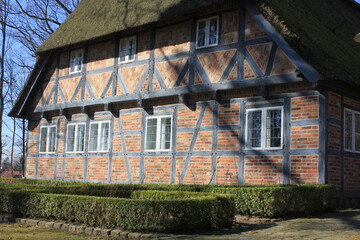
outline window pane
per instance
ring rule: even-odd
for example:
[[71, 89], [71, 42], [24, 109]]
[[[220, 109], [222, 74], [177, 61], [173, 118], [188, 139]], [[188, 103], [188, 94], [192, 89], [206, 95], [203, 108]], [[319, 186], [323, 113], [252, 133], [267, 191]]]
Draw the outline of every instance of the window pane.
[[90, 151], [97, 151], [98, 132], [98, 128], [99, 124], [97, 123], [93, 123], [92, 125], [91, 123], [90, 130], [90, 141], [89, 145], [90, 147]]
[[100, 151], [107, 151], [109, 150], [108, 147], [109, 128], [109, 123], [102, 123], [101, 125], [100, 142]]
[[198, 40], [197, 45], [198, 47], [205, 46], [205, 39], [206, 25], [206, 21], [200, 21], [202, 22], [198, 22], [198, 35], [197, 35], [198, 37], [197, 42]]
[[353, 133], [352, 124], [352, 113], [347, 111], [345, 113], [345, 149], [347, 149], [351, 150], [352, 148], [352, 131]]
[[153, 119], [147, 119], [147, 123], [146, 138], [146, 149], [149, 150], [155, 150], [156, 148], [157, 127], [157, 119], [155, 118], [151, 118]]
[[77, 140], [76, 151], [80, 152], [84, 151], [84, 147], [85, 133], [85, 124], [81, 124], [77, 126]]
[[54, 127], [50, 127], [49, 130], [49, 141], [48, 152], [55, 152], [55, 136], [56, 128]]
[[81, 71], [82, 65], [83, 55], [82, 57], [82, 52], [78, 52], [77, 59], [77, 64], [76, 62], [77, 67], [77, 71]]
[[260, 111], [253, 111], [248, 113], [248, 124], [247, 143], [247, 147], [253, 148], [256, 147], [261, 147], [261, 124], [262, 112]]
[[217, 27], [217, 18], [213, 19], [210, 20], [209, 33], [209, 45], [216, 44], [217, 42], [217, 36], [218, 32]]
[[360, 151], [360, 114], [355, 114], [355, 149], [356, 151]]
[[40, 139], [41, 137], [40, 148], [40, 152], [46, 152], [46, 148], [47, 136], [47, 128], [41, 128], [41, 134]]
[[135, 39], [133, 38], [129, 40], [129, 50], [128, 59], [130, 60], [134, 60], [135, 58]]
[[83, 55], [82, 50], [78, 50], [76, 51], [72, 51], [70, 55], [70, 72], [76, 72], [81, 71], [82, 67], [83, 59]]
[[160, 132], [161, 136], [160, 143], [160, 149], [162, 150], [166, 150], [170, 149], [171, 130], [171, 118], [162, 118], [161, 121], [161, 125]]
[[120, 50], [120, 54], [119, 52], [120, 58], [120, 62], [122, 62], [126, 61], [127, 50], [126, 47], [126, 40], [122, 40], [121, 39], [119, 48]]
[[267, 112], [266, 131], [266, 147], [280, 147], [281, 145], [281, 110], [277, 109], [278, 110], [268, 110]]
[[68, 127], [67, 144], [67, 151], [70, 152], [74, 151], [74, 147], [75, 133], [75, 125], [69, 125]]

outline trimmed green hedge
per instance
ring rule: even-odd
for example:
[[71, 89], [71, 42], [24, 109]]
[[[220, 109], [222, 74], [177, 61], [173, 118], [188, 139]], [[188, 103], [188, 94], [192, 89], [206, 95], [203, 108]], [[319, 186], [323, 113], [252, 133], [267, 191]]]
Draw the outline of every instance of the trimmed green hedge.
[[196, 192], [175, 191], [166, 191], [146, 190], [136, 190], [131, 193], [131, 198], [136, 199], [160, 200], [180, 199], [180, 198], [184, 199], [193, 198], [205, 197], [211, 195], [215, 195], [210, 193]]
[[[7, 184], [14, 186], [21, 185], [20, 189], [23, 187], [30, 186], [40, 190], [38, 192], [48, 193], [82, 195], [129, 198], [138, 191], [142, 191], [153, 190], [151, 194], [153, 199], [158, 199], [156, 196], [156, 191], [164, 191], [217, 193], [230, 194], [234, 196], [236, 212], [240, 214], [257, 215], [267, 217], [272, 217], [285, 216], [299, 214], [307, 214], [335, 209], [334, 193], [336, 189], [331, 185], [276, 185], [248, 186], [200, 185], [180, 185], [158, 184], [95, 184], [72, 182], [64, 182], [67, 184], [58, 186], [54, 185], [56, 181], [17, 179], [18, 184]], [[141, 192], [144, 198], [150, 197], [149, 193]], [[0, 183], [0, 190], [4, 184]], [[166, 194], [169, 198], [172, 193]], [[165, 196], [163, 192], [161, 197]], [[187, 197], [184, 192], [184, 197]]]
[[284, 186], [262, 187], [225, 188], [215, 188], [211, 191], [218, 193], [229, 193], [233, 195], [235, 200], [235, 207], [238, 214], [252, 215], [256, 215], [268, 217], [275, 217], [302, 214], [307, 214], [326, 211], [335, 209], [336, 205], [334, 199], [335, 187], [331, 185], [286, 185]]
[[226, 195], [214, 195], [185, 199], [157, 200], [127, 199], [84, 196], [64, 195], [35, 193], [24, 191], [0, 191], [0, 211], [10, 213], [37, 218], [44, 218], [83, 223], [92, 226], [98, 226], [106, 228], [113, 228], [117, 227], [126, 230], [147, 232], [148, 231], [176, 231], [184, 229], [215, 228], [220, 228], [232, 223], [235, 210], [232, 196]]

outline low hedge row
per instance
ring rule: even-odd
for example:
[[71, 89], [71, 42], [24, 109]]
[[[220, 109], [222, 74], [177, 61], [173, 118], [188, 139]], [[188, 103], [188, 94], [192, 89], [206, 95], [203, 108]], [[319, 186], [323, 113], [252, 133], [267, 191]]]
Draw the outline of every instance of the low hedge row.
[[[219, 228], [231, 224], [235, 213], [233, 198], [228, 195], [212, 195], [186, 199], [156, 200], [130, 199], [67, 195], [36, 193], [25, 191], [13, 190], [15, 191], [0, 191], [0, 211], [10, 213], [37, 218], [44, 218], [83, 223], [92, 226], [98, 226], [106, 228], [113, 228], [117, 227], [125, 230], [146, 232], [149, 231], [175, 231], [189, 229], [210, 228], [208, 227]], [[160, 196], [160, 192], [153, 195]], [[148, 198], [151, 194], [147, 193]]]
[[[210, 185], [179, 185], [157, 184], [91, 184], [87, 183], [79, 184], [75, 182], [72, 186], [68, 181], [66, 185], [55, 186], [53, 181], [29, 180], [20, 179], [21, 186], [31, 185], [38, 188], [40, 192], [47, 193], [67, 194], [112, 197], [130, 198], [134, 191], [150, 190], [157, 191], [205, 192], [229, 194], [234, 195], [236, 212], [240, 214], [255, 215], [270, 217], [275, 217], [299, 214], [307, 214], [335, 209], [334, 193], [336, 189], [331, 185], [277, 185], [255, 186], [238, 186]], [[47, 186], [45, 182], [51, 182]], [[39, 183], [36, 185], [32, 185], [34, 183]], [[0, 189], [2, 184], [0, 182]]]
[[158, 200], [162, 200], [179, 199], [183, 199], [196, 198], [203, 197], [211, 195], [215, 195], [210, 193], [196, 192], [175, 191], [166, 191], [146, 190], [136, 190], [131, 193], [131, 198], [134, 199], [139, 199]]
[[220, 188], [212, 189], [212, 192], [221, 193], [228, 193], [233, 195], [235, 200], [235, 206], [237, 214], [252, 215], [256, 215], [268, 217], [274, 217], [323, 212], [335, 209], [336, 205], [334, 199], [335, 187], [331, 185], [289, 185], [285, 186], [268, 187]]

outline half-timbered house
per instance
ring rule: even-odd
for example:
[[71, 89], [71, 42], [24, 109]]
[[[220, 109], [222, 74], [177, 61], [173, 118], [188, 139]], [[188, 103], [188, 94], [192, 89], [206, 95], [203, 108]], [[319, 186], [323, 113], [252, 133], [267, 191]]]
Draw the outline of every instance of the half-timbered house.
[[29, 119], [26, 166], [26, 178], [113, 183], [258, 184], [332, 183], [339, 189], [349, 191], [360, 190], [360, 45], [351, 39], [360, 31], [360, 9], [353, 1], [336, 0], [300, 1], [281, 0], [245, 1], [219, 0], [122, 0], [83, 0], [63, 24], [37, 49], [38, 59], [10, 116]]

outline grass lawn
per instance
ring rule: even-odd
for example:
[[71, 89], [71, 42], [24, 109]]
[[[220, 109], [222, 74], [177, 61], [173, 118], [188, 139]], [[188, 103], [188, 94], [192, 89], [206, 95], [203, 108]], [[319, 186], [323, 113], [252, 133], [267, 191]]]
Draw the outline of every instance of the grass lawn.
[[54, 239], [58, 240], [62, 239], [71, 240], [100, 240], [106, 238], [88, 236], [80, 234], [75, 234], [67, 233], [62, 231], [51, 229], [46, 229], [34, 227], [30, 227], [20, 226], [17, 224], [7, 224], [3, 223], [5, 224], [0, 224], [0, 240], [44, 240]]

